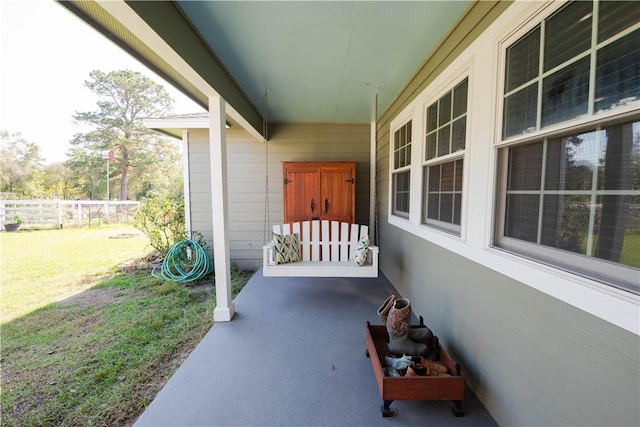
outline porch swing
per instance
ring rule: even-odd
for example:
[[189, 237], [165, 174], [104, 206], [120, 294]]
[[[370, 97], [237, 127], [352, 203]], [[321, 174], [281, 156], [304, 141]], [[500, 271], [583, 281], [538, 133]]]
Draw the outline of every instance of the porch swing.
[[345, 222], [324, 220], [314, 220], [272, 225], [268, 232], [269, 220], [269, 154], [267, 128], [267, 96], [266, 91], [263, 98], [263, 131], [265, 150], [265, 188], [264, 231], [266, 243], [263, 247], [263, 277], [378, 277], [378, 260], [379, 248], [369, 244], [369, 227], [365, 225], [353, 224]]

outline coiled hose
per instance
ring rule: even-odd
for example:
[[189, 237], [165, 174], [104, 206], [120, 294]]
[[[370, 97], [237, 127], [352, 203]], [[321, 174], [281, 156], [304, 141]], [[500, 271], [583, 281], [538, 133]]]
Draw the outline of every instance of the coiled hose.
[[[161, 265], [160, 274], [163, 279], [179, 282], [190, 282], [198, 280], [213, 272], [214, 268], [213, 260], [205, 250], [196, 242], [192, 240], [183, 240], [173, 245], [167, 253]], [[152, 271], [153, 276], [159, 278], [156, 271], [157, 265]]]

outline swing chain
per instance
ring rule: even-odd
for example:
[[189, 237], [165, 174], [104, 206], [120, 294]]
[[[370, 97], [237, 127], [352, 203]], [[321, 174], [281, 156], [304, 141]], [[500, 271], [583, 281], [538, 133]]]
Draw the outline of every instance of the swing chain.
[[268, 241], [271, 240], [268, 232], [269, 222], [269, 174], [269, 164], [268, 133], [268, 129], [267, 112], [268, 114], [267, 92], [265, 91], [263, 98], [263, 134], [265, 149], [265, 188], [264, 224], [264, 241]]

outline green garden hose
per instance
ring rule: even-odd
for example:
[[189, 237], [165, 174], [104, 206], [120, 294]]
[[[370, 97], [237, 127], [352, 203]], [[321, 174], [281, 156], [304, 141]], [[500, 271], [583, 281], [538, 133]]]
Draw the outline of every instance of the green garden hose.
[[[196, 242], [192, 240], [183, 240], [172, 246], [165, 257], [161, 265], [160, 273], [163, 279], [179, 282], [192, 282], [203, 278], [214, 271], [214, 266], [213, 261], [209, 254]], [[157, 267], [152, 270], [152, 274], [155, 278]]]

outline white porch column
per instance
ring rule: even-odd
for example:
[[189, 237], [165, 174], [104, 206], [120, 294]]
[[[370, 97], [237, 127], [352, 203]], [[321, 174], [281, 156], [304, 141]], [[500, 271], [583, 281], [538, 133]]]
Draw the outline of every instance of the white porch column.
[[376, 178], [377, 180], [376, 170], [377, 166], [376, 162], [377, 154], [377, 136], [376, 123], [375, 118], [370, 125], [370, 193], [369, 198], [370, 202], [369, 210], [370, 208], [369, 219], [369, 238], [373, 245], [380, 245], [376, 240], [376, 199], [377, 185]]
[[189, 141], [189, 135], [188, 130], [184, 129], [182, 131], [182, 143], [183, 165], [183, 189], [185, 208], [185, 228], [188, 238], [193, 238], [192, 234], [191, 213], [190, 188], [190, 164]]
[[376, 90], [372, 97], [371, 104], [370, 141], [370, 184], [369, 207], [370, 211], [369, 216], [369, 238], [373, 245], [379, 245], [377, 238], [377, 222], [376, 224], [377, 216], [377, 133], [378, 103], [379, 87], [376, 86]]
[[235, 312], [234, 304], [231, 295], [230, 261], [228, 232], [228, 209], [227, 168], [225, 114], [225, 101], [219, 96], [209, 96], [209, 130], [210, 152], [213, 236], [215, 269], [216, 308], [214, 310], [214, 318], [216, 322], [225, 321], [230, 321]]

